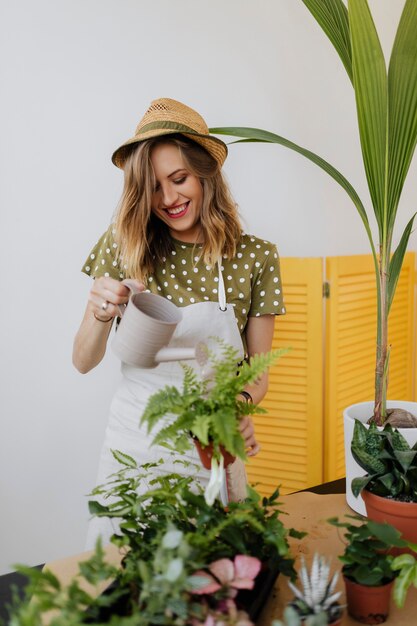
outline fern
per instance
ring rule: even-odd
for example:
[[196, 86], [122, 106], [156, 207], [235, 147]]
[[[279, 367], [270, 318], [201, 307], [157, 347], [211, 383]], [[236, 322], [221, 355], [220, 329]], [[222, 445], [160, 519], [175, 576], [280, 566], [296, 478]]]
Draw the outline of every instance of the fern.
[[181, 452], [189, 448], [188, 437], [190, 433], [199, 439], [203, 445], [207, 445], [210, 440], [213, 444], [214, 456], [220, 458], [220, 446], [224, 447], [228, 452], [245, 460], [246, 456], [244, 441], [239, 431], [239, 418], [244, 416], [265, 413], [264, 409], [256, 405], [240, 401], [237, 396], [248, 385], [255, 383], [264, 372], [282, 355], [288, 351], [283, 349], [255, 355], [250, 360], [238, 366], [239, 354], [237, 350], [221, 340], [215, 340], [219, 348], [217, 355], [212, 351], [207, 352], [212, 375], [207, 381], [199, 377], [193, 368], [186, 364], [182, 364], [184, 375], [181, 393], [176, 387], [167, 386], [155, 393], [149, 400], [141, 419], [141, 424], [146, 424], [149, 433], [162, 421], [166, 421], [154, 438], [153, 442]]

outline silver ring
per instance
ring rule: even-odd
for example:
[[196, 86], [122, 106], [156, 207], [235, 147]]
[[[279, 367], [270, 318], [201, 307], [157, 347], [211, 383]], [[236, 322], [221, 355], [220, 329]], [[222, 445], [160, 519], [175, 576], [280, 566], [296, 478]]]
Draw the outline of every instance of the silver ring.
[[106, 311], [109, 305], [109, 302], [105, 301], [103, 301], [101, 305], [101, 309], [104, 311]]

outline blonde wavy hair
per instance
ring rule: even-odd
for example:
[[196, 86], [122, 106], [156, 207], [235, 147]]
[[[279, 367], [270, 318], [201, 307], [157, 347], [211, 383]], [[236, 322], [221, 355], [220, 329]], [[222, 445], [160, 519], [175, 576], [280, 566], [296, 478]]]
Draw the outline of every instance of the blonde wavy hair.
[[242, 230], [237, 208], [218, 164], [210, 154], [195, 142], [180, 135], [172, 135], [168, 137], [160, 137], [142, 142], [128, 155], [124, 165], [124, 189], [115, 214], [115, 238], [118, 243], [119, 259], [125, 269], [127, 276], [133, 277], [145, 282], [155, 270], [156, 265], [169, 255], [172, 248], [171, 239], [167, 225], [152, 213], [151, 203], [156, 180], [151, 161], [152, 149], [158, 144], [172, 144], [177, 146], [183, 159], [187, 170], [200, 179], [203, 190], [203, 201], [201, 209], [201, 229], [203, 240], [202, 254], [199, 255], [203, 262], [213, 267], [218, 258], [223, 255], [230, 259], [235, 256], [237, 244], [241, 236]]

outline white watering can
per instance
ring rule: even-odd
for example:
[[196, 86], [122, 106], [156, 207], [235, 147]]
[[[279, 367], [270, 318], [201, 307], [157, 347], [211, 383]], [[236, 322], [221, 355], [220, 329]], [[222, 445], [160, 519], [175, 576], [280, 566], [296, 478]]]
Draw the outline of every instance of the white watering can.
[[148, 292], [139, 292], [134, 281], [127, 279], [121, 282], [130, 289], [131, 295], [127, 305], [119, 307], [121, 321], [112, 343], [113, 352], [125, 363], [142, 368], [155, 368], [160, 362], [187, 360], [196, 360], [200, 366], [204, 366], [208, 359], [208, 351], [207, 346], [204, 342], [200, 342], [194, 347], [167, 347], [178, 324], [182, 319], [182, 310], [165, 298]]

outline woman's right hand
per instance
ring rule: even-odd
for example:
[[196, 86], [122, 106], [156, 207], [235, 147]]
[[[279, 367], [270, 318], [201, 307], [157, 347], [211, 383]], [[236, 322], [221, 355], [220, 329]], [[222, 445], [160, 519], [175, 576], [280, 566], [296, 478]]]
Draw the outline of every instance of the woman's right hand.
[[[129, 301], [130, 289], [122, 283], [109, 277], [101, 277], [95, 279], [89, 294], [88, 301], [84, 316], [74, 341], [73, 362], [76, 368], [82, 373], [86, 373], [99, 364], [105, 353], [109, 334], [112, 326], [113, 319], [119, 315], [119, 305], [123, 305]], [[142, 283], [136, 280], [129, 281], [134, 284], [138, 291], [142, 291], [146, 288]], [[107, 305], [103, 309], [103, 303]]]
[[[121, 282], [109, 277], [102, 277], [95, 279], [89, 295], [89, 300], [88, 307], [93, 315], [100, 320], [109, 320], [120, 315], [119, 306], [127, 303], [131, 292], [130, 289]], [[136, 280], [129, 281], [134, 283], [138, 291], [142, 291], [146, 288], [140, 281]]]

